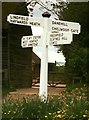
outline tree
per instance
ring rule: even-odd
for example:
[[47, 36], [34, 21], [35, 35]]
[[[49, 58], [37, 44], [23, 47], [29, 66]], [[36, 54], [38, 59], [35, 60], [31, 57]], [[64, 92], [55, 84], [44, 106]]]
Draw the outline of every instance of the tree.
[[82, 3], [74, 2], [76, 3], [71, 3], [68, 5], [68, 9], [65, 9], [62, 13], [63, 19], [69, 21], [73, 22], [77, 22], [80, 23], [81, 27], [81, 33], [78, 35], [73, 35], [73, 42], [69, 45], [65, 45], [60, 48], [63, 50], [63, 53], [66, 59], [66, 63], [65, 68], [66, 68], [66, 72], [68, 76], [71, 80], [76, 78], [80, 78], [83, 81], [88, 81], [88, 76], [87, 76], [89, 72], [88, 73], [89, 66], [88, 68], [89, 64], [88, 66], [89, 58], [88, 59], [89, 51], [89, 42], [88, 38], [89, 40], [88, 27], [88, 16], [89, 18], [88, 12], [89, 6], [88, 8], [88, 3]]

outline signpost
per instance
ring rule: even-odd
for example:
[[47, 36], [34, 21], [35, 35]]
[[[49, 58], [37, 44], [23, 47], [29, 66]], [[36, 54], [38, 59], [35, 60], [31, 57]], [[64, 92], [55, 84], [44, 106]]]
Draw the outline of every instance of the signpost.
[[[79, 23], [65, 21], [55, 20], [49, 19], [50, 15], [48, 12], [45, 12], [44, 15], [42, 14], [44, 18], [34, 18], [32, 17], [19, 15], [11, 14], [7, 17], [7, 21], [10, 23], [20, 25], [30, 26], [43, 27], [43, 34], [40, 36], [23, 36], [21, 40], [21, 46], [24, 48], [28, 47], [32, 47], [40, 45], [42, 46], [42, 51], [41, 64], [40, 77], [40, 81], [39, 96], [40, 96], [42, 100], [47, 100], [47, 90], [48, 74], [48, 45], [57, 45], [70, 44], [72, 41], [72, 34], [79, 34], [80, 32], [80, 27]], [[55, 31], [58, 33], [53, 33]], [[49, 32], [50, 30], [50, 34]]]

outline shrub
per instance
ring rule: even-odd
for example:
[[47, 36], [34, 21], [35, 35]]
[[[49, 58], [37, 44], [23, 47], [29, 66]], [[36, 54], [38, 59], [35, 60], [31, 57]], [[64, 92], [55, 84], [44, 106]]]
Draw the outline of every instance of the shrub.
[[19, 120], [21, 118], [23, 118], [27, 120], [60, 120], [89, 120], [89, 106], [88, 108], [89, 102], [87, 98], [86, 92], [86, 88], [76, 88], [70, 92], [65, 91], [65, 92], [60, 93], [59, 96], [49, 96], [47, 101], [44, 102], [42, 101], [37, 97], [34, 99], [30, 99], [29, 97], [21, 99], [15, 100], [14, 100], [10, 98], [7, 100], [3, 101], [2, 110], [2, 115], [3, 119], [2, 120], [6, 119], [4, 118], [9, 118], [9, 120], [14, 120], [16, 118]]

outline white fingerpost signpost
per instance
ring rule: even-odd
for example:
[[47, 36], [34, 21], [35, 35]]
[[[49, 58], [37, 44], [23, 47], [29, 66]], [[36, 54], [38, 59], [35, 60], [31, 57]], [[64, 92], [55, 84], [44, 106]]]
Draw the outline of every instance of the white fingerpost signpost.
[[39, 44], [42, 48], [41, 66], [40, 73], [40, 80], [39, 95], [42, 101], [47, 100], [47, 92], [48, 94], [47, 90], [48, 78], [48, 45], [56, 45], [71, 44], [71, 43], [73, 39], [73, 34], [79, 34], [80, 32], [80, 24], [78, 23], [65, 21], [55, 20], [48, 18], [52, 15], [47, 12], [45, 12], [41, 15], [44, 16], [40, 18], [27, 16], [20, 15], [10, 14], [7, 16], [7, 20], [8, 22], [13, 24], [29, 26], [42, 27], [43, 29], [43, 34], [40, 36], [23, 36], [21, 40], [21, 44], [22, 48], [32, 47], [39, 46]]
[[43, 32], [42, 47], [42, 51], [41, 64], [40, 77], [40, 81], [39, 96], [40, 96], [42, 100], [47, 100], [47, 90], [48, 76], [48, 51], [47, 38], [48, 30], [49, 18], [51, 15], [47, 12], [46, 12], [41, 15], [44, 17], [43, 20], [43, 26], [44, 24], [43, 30], [44, 28]]

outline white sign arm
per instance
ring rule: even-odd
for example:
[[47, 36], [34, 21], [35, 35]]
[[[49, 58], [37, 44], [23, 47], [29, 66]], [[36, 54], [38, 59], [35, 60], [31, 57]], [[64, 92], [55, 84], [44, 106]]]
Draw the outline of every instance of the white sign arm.
[[53, 31], [57, 31], [61, 32], [59, 31], [64, 32], [69, 32], [69, 31], [73, 33], [74, 34], [79, 34], [80, 32], [81, 27], [79, 23], [73, 22], [64, 21], [58, 20], [50, 20], [50, 24], [49, 28], [50, 26], [49, 30]]
[[39, 27], [43, 27], [43, 18], [33, 18], [28, 16], [18, 15], [13, 14], [9, 14], [7, 17], [7, 21], [10, 23], [19, 25], [32, 26]]

